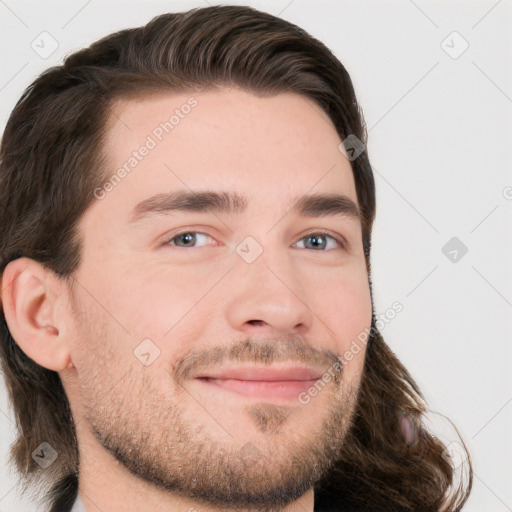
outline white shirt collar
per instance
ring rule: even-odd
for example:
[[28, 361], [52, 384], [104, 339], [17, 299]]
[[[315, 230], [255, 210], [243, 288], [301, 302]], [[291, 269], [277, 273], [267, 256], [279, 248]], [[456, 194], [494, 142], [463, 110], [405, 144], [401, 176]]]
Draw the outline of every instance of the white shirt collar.
[[82, 500], [81, 499], [79, 493], [77, 497], [77, 498], [71, 510], [71, 512], [86, 512], [86, 510]]
[[[84, 505], [82, 500], [81, 499], [79, 493], [77, 497], [77, 498], [71, 510], [71, 512], [87, 512]], [[314, 512], [314, 508], [313, 511], [311, 512]]]

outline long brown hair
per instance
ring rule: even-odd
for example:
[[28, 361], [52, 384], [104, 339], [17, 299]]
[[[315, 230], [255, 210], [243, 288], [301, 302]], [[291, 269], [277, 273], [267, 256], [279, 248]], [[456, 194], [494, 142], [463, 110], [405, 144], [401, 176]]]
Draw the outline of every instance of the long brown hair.
[[[299, 27], [251, 7], [217, 6], [158, 16], [143, 27], [117, 32], [66, 58], [63, 65], [48, 69], [27, 88], [10, 116], [2, 140], [0, 158], [0, 273], [11, 260], [24, 256], [38, 261], [65, 280], [80, 264], [80, 243], [76, 225], [94, 198], [94, 190], [110, 177], [103, 167], [102, 145], [113, 100], [160, 91], [197, 91], [215, 87], [237, 87], [265, 97], [288, 91], [300, 94], [331, 119], [342, 141], [352, 134], [366, 145], [366, 127], [348, 72], [328, 48]], [[469, 494], [472, 480], [471, 463], [467, 461], [467, 478], [456, 487], [456, 468], [445, 455], [445, 444], [421, 425], [426, 406], [416, 383], [384, 342], [373, 317], [354, 422], [345, 442], [344, 456], [315, 488], [316, 510], [426, 511], [459, 511]], [[41, 367], [23, 353], [10, 333], [2, 311], [0, 322], [0, 355], [2, 368], [19, 433], [11, 448], [11, 461], [19, 473], [24, 491], [37, 487], [51, 511], [67, 510], [77, 495], [79, 465], [77, 440], [69, 404], [58, 373]], [[362, 232], [367, 268], [370, 277], [371, 228], [375, 217], [375, 184], [366, 149], [351, 163], [362, 217]], [[59, 453], [58, 461], [43, 471], [30, 455], [44, 441]], [[405, 444], [398, 425], [403, 414], [414, 420], [417, 442]]]

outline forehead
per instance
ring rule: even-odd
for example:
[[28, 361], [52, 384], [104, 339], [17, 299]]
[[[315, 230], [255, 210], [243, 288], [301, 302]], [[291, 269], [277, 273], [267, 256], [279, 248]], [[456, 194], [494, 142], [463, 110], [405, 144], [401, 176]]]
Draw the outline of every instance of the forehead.
[[319, 106], [308, 98], [291, 92], [264, 98], [236, 88], [199, 92], [161, 93], [142, 98], [117, 101], [112, 108], [103, 150], [107, 161], [106, 178], [119, 174], [123, 177], [114, 184], [114, 190], [105, 197], [113, 206], [117, 200], [135, 204], [151, 194], [186, 189], [200, 190], [225, 189], [238, 190], [254, 201], [267, 201], [269, 205], [282, 203], [289, 197], [307, 193], [326, 192], [341, 192], [357, 202], [354, 182], [350, 162], [339, 148], [341, 141], [332, 122]]

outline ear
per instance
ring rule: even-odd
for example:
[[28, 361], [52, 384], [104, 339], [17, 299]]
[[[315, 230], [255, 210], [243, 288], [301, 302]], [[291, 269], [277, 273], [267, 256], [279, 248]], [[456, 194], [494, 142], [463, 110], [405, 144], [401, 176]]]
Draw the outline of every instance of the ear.
[[5, 317], [10, 333], [25, 354], [41, 366], [50, 370], [59, 371], [69, 366], [71, 361], [70, 354], [66, 341], [66, 324], [62, 304], [67, 294], [66, 284], [53, 273], [34, 260], [26, 258], [20, 258], [10, 262], [5, 268], [2, 278], [1, 300]]

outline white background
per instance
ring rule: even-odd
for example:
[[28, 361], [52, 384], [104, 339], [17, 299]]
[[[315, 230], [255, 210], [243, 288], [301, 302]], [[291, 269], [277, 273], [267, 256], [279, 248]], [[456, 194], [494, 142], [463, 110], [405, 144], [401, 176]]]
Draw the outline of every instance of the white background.
[[[368, 151], [375, 174], [378, 206], [372, 246], [372, 270], [376, 311], [383, 312], [398, 300], [404, 309], [382, 332], [386, 340], [416, 378], [433, 410], [449, 416], [458, 426], [472, 453], [475, 472], [474, 490], [464, 510], [468, 512], [512, 512], [512, 456], [511, 315], [512, 309], [511, 234], [512, 158], [511, 1], [477, 1], [315, 1], [290, 0], [269, 2], [240, 2], [280, 16], [299, 25], [330, 47], [349, 71], [365, 115], [369, 133]], [[206, 6], [207, 2], [111, 2], [92, 0], [36, 3], [0, 0], [1, 67], [0, 84], [0, 119], [2, 127], [23, 89], [43, 70], [59, 62], [61, 57], [117, 29], [142, 25], [159, 13]], [[12, 417], [2, 383], [0, 387], [0, 461], [0, 512], [31, 512], [34, 507], [16, 497], [15, 480], [6, 467], [8, 448], [14, 437]], [[46, 30], [60, 45], [53, 55], [43, 60], [30, 46]], [[442, 253], [443, 246], [455, 236], [469, 249], [456, 263]], [[451, 58], [464, 47], [464, 39], [470, 47], [457, 58]]]

